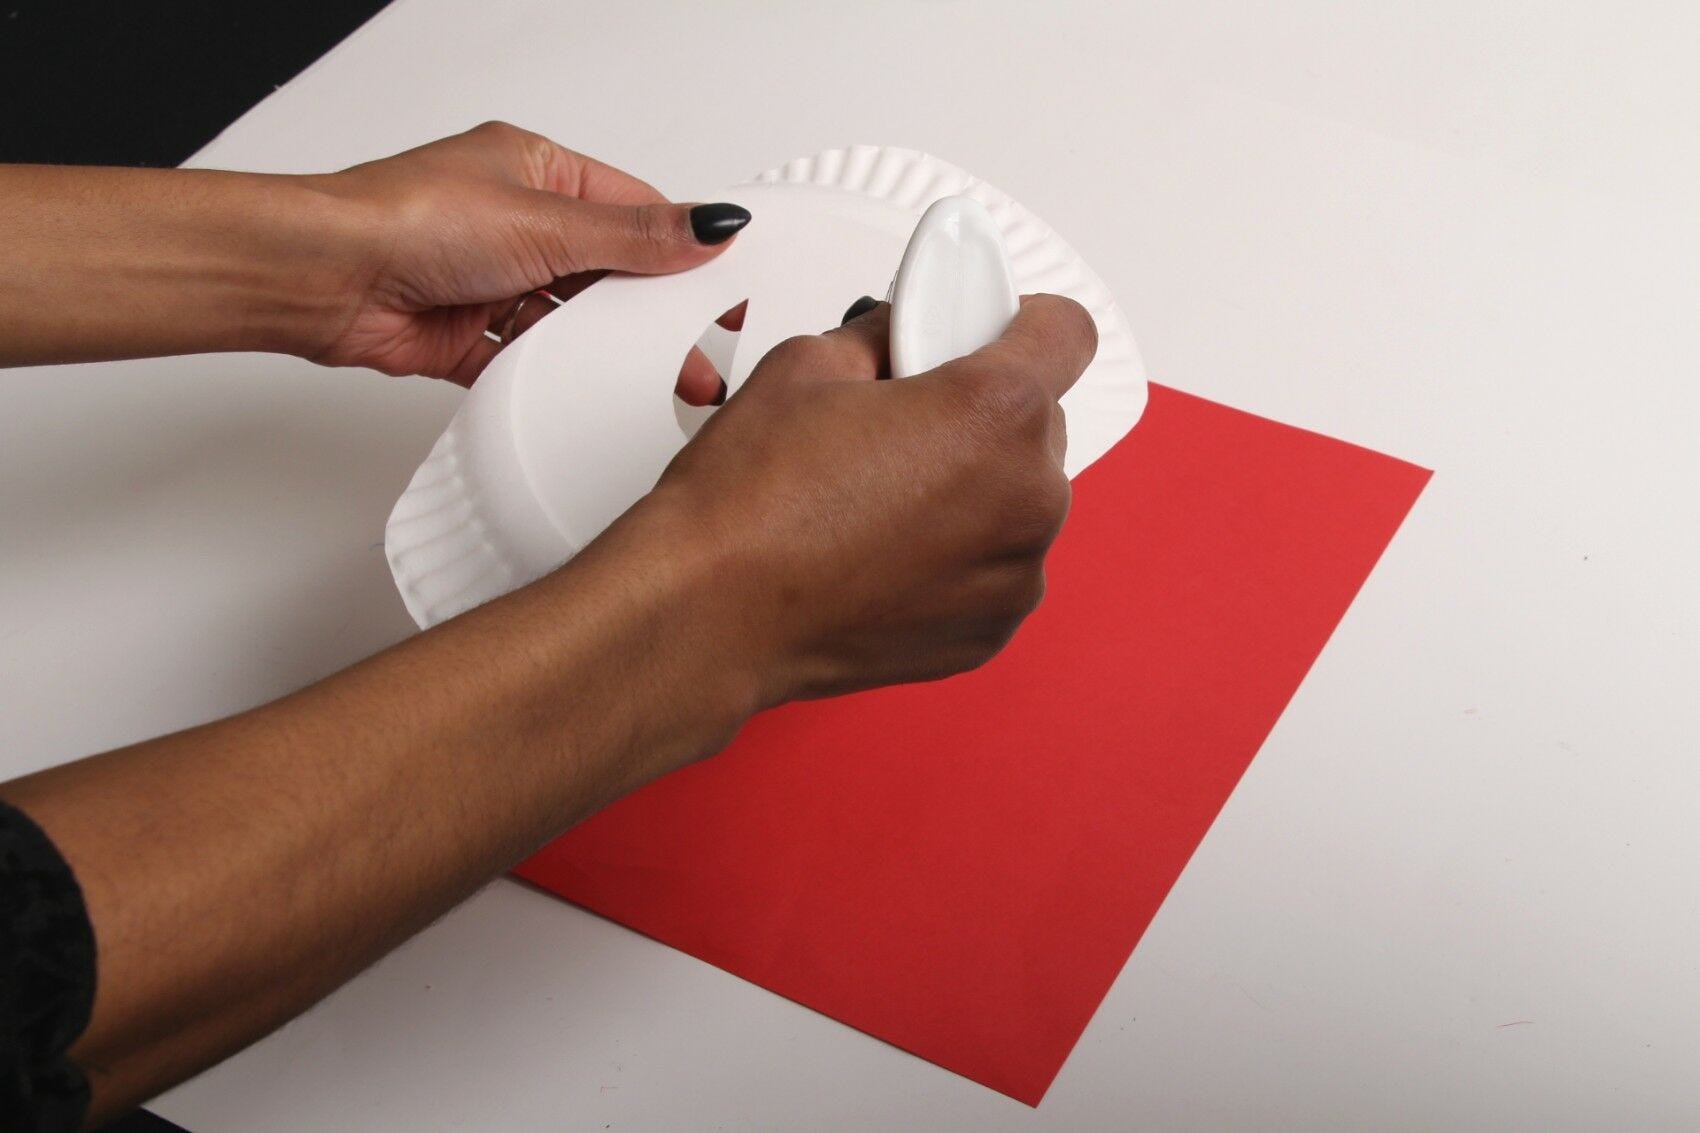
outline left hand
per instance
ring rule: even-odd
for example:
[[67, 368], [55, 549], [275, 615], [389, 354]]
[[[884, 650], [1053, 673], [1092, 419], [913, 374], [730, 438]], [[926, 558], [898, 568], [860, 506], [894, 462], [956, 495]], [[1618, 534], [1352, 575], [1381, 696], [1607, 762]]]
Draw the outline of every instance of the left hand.
[[[425, 374], [469, 386], [501, 348], [485, 331], [510, 340], [554, 307], [545, 295], [520, 305], [540, 289], [563, 301], [609, 270], [648, 274], [677, 272], [705, 263], [725, 249], [750, 216], [735, 204], [675, 205], [650, 185], [628, 174], [507, 123], [493, 122], [401, 154], [310, 179], [316, 189], [352, 206], [361, 248], [343, 315], [304, 354], [326, 365], [371, 367], [390, 374]], [[720, 379], [705, 357], [694, 350], [679, 375], [679, 394], [687, 402], [707, 405], [721, 392]], [[736, 330], [742, 311], [724, 315], [722, 324]]]

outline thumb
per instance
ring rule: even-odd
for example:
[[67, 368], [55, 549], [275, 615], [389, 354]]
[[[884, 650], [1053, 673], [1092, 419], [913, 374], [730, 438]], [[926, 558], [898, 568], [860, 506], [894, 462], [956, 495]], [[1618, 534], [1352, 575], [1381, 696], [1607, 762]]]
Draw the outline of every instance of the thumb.
[[686, 204], [654, 203], [631, 205], [587, 201], [542, 190], [528, 190], [531, 206], [522, 221], [556, 277], [594, 270], [612, 270], [644, 274], [674, 273], [713, 260], [751, 219], [750, 211], [733, 203]]

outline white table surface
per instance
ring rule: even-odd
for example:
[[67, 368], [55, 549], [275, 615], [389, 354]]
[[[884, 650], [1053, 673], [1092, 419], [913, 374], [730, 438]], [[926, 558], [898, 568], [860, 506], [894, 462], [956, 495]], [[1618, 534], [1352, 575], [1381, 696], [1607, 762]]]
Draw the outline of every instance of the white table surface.
[[[1695, 5], [1335, 4], [964, 4], [401, 2], [229, 129], [196, 164], [314, 171], [382, 154], [496, 116], [524, 123], [693, 198], [799, 153], [862, 140], [929, 149], [1001, 185], [1072, 239], [1122, 299], [1157, 380], [1434, 466], [1435, 479], [1179, 883], [1040, 1108], [1035, 1111], [544, 895], [501, 881], [282, 1032], [159, 1100], [157, 1110], [195, 1130], [592, 1129], [1330, 1130], [1696, 1128], [1700, 1119], [1700, 522], [1700, 85]], [[337, 669], [410, 631], [378, 546], [387, 508], [458, 401], [452, 388], [253, 355], [8, 372], [0, 381], [0, 772], [17, 773], [247, 707]]]

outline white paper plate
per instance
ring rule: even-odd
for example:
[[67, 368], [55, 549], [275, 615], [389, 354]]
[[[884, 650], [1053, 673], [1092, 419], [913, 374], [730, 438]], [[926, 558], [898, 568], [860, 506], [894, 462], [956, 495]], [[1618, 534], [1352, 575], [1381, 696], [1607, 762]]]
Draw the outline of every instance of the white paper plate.
[[686, 352], [716, 316], [747, 299], [750, 305], [727, 381], [734, 392], [766, 351], [786, 337], [831, 328], [856, 296], [884, 294], [916, 222], [930, 203], [960, 193], [985, 204], [1003, 235], [1018, 291], [1069, 295], [1090, 310], [1099, 330], [1098, 354], [1077, 385], [1062, 400], [1070, 433], [1066, 468], [1071, 478], [1109, 450], [1138, 420], [1147, 400], [1144, 369], [1127, 323], [1100, 279], [1050, 227], [997, 189], [936, 158], [903, 148], [857, 146], [798, 159], [708, 199], [740, 202], [756, 217], [729, 250], [706, 266], [668, 277], [609, 277], [583, 292], [502, 351], [487, 368], [397, 503], [386, 529], [386, 553], [406, 607], [421, 626], [430, 626], [539, 577], [572, 556], [648, 490], [687, 438], [688, 427], [677, 412], [671, 388]]

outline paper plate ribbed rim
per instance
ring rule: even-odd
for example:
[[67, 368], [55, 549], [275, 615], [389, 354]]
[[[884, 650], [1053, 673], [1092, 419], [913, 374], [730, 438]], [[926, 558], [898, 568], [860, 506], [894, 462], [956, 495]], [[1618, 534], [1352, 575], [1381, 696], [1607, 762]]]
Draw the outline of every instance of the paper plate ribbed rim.
[[1022, 294], [1055, 293], [1074, 299], [1091, 312], [1099, 332], [1098, 350], [1090, 366], [1063, 401], [1070, 414], [1069, 475], [1077, 475], [1121, 439], [1141, 417], [1148, 397], [1145, 369], [1130, 326], [1104, 282], [1051, 226], [997, 187], [935, 156], [900, 147], [859, 145], [823, 151], [762, 172], [749, 185], [809, 185], [870, 196], [918, 216], [933, 202], [945, 196], [967, 195], [987, 207], [1004, 240], [1017, 290]]

